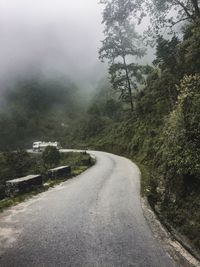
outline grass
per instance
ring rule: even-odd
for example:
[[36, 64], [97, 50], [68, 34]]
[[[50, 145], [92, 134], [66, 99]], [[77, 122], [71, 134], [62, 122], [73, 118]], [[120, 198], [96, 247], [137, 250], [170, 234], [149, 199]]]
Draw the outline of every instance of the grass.
[[13, 197], [6, 198], [0, 201], [0, 212], [1, 212], [5, 209], [15, 205], [29, 199], [34, 196], [45, 191], [49, 189], [49, 187], [47, 188], [44, 186], [40, 186], [42, 187], [39, 187], [28, 193], [27, 193]]

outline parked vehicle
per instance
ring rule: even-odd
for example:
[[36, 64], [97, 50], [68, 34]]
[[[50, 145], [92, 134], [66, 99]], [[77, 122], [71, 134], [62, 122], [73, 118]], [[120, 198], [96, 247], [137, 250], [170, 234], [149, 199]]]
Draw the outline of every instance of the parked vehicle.
[[61, 149], [61, 146], [59, 142], [49, 142], [38, 141], [34, 142], [32, 147], [33, 151], [40, 152], [44, 151], [46, 147], [51, 146], [56, 147], [58, 150]]

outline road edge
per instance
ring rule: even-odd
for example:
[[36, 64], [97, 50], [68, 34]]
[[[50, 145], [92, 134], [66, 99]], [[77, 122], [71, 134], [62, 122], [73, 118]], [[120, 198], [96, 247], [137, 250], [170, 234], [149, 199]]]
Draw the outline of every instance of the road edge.
[[166, 251], [176, 262], [180, 264], [180, 266], [187, 267], [200, 267], [200, 262], [185, 249], [175, 238], [161, 223], [157, 216], [150, 206], [146, 197], [141, 197], [141, 201], [143, 213], [154, 236], [162, 245]]

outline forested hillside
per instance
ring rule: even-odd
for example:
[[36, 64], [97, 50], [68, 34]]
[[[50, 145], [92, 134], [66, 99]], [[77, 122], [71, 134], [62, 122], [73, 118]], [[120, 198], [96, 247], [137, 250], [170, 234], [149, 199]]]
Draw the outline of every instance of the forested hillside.
[[[151, 68], [149, 66], [142, 86], [138, 84], [137, 89], [132, 90], [133, 112], [129, 106], [129, 98], [118, 98], [119, 94], [113, 81], [112, 71], [114, 67], [110, 66], [111, 82], [114, 91], [109, 95], [105, 93], [110, 90], [109, 86], [103, 88], [95, 97], [91, 106], [88, 111], [87, 117], [82, 135], [83, 142], [89, 143], [89, 147], [112, 152], [122, 155], [126, 155], [140, 163], [145, 169], [142, 185], [142, 191], [148, 198], [151, 204], [163, 219], [187, 238], [189, 243], [198, 250], [200, 250], [200, 137], [200, 21], [198, 17], [182, 26], [182, 36], [178, 38], [175, 34], [165, 38], [160, 35], [156, 37], [156, 57]], [[129, 71], [134, 73], [136, 65], [128, 65]], [[124, 76], [121, 76], [121, 81], [118, 76], [118, 82], [122, 85]], [[121, 75], [124, 66], [120, 65], [121, 69]]]

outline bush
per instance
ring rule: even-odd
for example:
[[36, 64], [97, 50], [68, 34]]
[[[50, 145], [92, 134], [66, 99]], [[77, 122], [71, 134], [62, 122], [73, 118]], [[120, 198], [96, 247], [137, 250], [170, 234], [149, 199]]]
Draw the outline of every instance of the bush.
[[190, 183], [189, 179], [196, 177], [198, 180], [200, 176], [200, 115], [199, 111], [200, 101], [200, 95], [199, 91], [200, 85], [200, 75], [195, 75], [193, 76], [185, 76], [181, 82], [179, 88], [179, 95], [176, 107], [167, 120], [164, 128], [162, 140], [163, 141], [162, 150], [162, 161], [167, 163], [166, 168], [168, 174], [168, 178], [171, 179], [171, 186], [174, 187], [173, 179], [176, 179], [181, 176], [184, 180], [182, 185], [184, 186]]
[[42, 156], [44, 163], [46, 166], [51, 168], [59, 164], [60, 160], [61, 156], [60, 158], [60, 153], [57, 149], [57, 148], [50, 146], [48, 146], [44, 151], [42, 155]]

